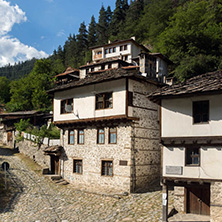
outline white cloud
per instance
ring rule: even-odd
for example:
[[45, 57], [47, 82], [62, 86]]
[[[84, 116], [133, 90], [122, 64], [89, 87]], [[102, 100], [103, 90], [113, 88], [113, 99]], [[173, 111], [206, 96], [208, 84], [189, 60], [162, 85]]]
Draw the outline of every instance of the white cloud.
[[55, 0], [46, 0], [47, 2], [51, 3]]
[[24, 44], [20, 42], [17, 38], [13, 38], [7, 34], [12, 30], [14, 24], [18, 24], [22, 22], [26, 22], [27, 21], [27, 17], [25, 16], [25, 12], [24, 12], [20, 9], [18, 5], [12, 6], [9, 1], [8, 3], [6, 0], [0, 0], [0, 66], [3, 66], [9, 64], [13, 64], [18, 61], [24, 61], [30, 59], [34, 58], [33, 57], [37, 58], [41, 58], [46, 57], [49, 55], [42, 51], [39, 51], [33, 47]]
[[15, 38], [11, 38], [10, 36], [4, 36], [0, 38], [0, 66], [3, 66], [10, 63], [11, 64], [18, 61], [23, 61], [31, 59], [34, 57], [37, 58], [43, 58], [49, 56], [45, 52], [36, 50], [34, 47], [29, 46], [22, 44], [19, 40]]
[[57, 37], [61, 37], [65, 35], [65, 34], [64, 30], [60, 30], [57, 34]]

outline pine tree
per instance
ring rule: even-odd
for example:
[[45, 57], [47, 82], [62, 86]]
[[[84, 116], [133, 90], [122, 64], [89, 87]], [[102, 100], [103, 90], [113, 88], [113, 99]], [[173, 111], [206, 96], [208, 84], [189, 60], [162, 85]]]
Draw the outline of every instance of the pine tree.
[[95, 45], [97, 41], [96, 24], [97, 26], [95, 19], [95, 18], [93, 15], [91, 18], [91, 21], [89, 25], [88, 32], [88, 43], [89, 47], [94, 46], [95, 46]]
[[99, 44], [105, 44], [107, 42], [109, 35], [108, 31], [108, 27], [107, 14], [105, 9], [103, 5], [102, 6], [99, 13], [99, 20], [97, 26], [98, 43]]

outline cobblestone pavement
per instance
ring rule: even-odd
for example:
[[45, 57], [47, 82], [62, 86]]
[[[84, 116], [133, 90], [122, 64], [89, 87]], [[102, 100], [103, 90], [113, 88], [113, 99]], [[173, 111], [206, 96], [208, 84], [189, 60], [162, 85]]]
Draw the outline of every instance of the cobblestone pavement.
[[10, 202], [6, 208], [0, 210], [0, 222], [55, 222], [59, 221], [63, 222], [88, 221], [104, 222], [111, 221], [142, 221], [156, 222], [160, 221], [162, 209], [161, 208], [161, 191], [156, 191], [139, 194], [133, 194], [119, 198], [103, 195], [88, 193], [74, 189], [71, 184], [64, 186], [55, 184], [40, 174], [32, 170], [27, 168], [26, 164], [21, 158], [21, 154], [9, 155], [7, 149], [0, 148], [0, 163], [7, 160], [10, 164], [10, 170], [11, 186], [13, 186], [16, 192], [12, 197]]

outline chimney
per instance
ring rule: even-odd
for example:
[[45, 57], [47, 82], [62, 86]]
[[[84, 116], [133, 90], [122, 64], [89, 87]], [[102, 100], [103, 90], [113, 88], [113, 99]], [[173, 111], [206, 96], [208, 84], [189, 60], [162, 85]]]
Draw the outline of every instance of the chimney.
[[137, 39], [135, 38], [137, 37], [133, 36], [130, 38], [133, 39], [135, 41]]
[[108, 44], [112, 43], [110, 42], [112, 41], [108, 40]]

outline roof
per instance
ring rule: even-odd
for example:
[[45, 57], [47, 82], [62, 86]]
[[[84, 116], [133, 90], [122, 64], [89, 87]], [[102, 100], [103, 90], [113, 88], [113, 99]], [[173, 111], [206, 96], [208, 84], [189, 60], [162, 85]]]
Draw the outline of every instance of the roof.
[[79, 70], [71, 67], [68, 67], [65, 71], [64, 73], [59, 74], [54, 77], [57, 77], [67, 75], [72, 73], [79, 72]]
[[168, 58], [161, 53], [157, 52], [159, 53], [149, 53], [149, 55], [159, 57], [163, 60], [169, 64], [173, 64], [173, 62]]
[[40, 111], [33, 110], [31, 111], [20, 111], [16, 112], [2, 113], [1, 112], [0, 117], [11, 116], [18, 116], [33, 115], [39, 113]]
[[129, 65], [129, 63], [119, 58], [119, 56], [117, 57], [106, 58], [98, 61], [99, 62], [94, 62], [84, 65], [83, 65], [79, 67], [80, 69], [83, 68], [94, 66], [106, 63], [110, 63], [117, 62], [125, 65]]
[[97, 83], [114, 80], [124, 78], [133, 78], [139, 80], [145, 81], [156, 85], [161, 85], [158, 82], [150, 78], [140, 75], [138, 70], [136, 68], [134, 69], [126, 70], [122, 68], [118, 68], [113, 69], [110, 69], [102, 73], [90, 75], [88, 77], [81, 79], [77, 81], [72, 82], [62, 85], [60, 85], [52, 89], [47, 91], [49, 93], [53, 93], [57, 91], [67, 90], [68, 89], [83, 86]]
[[210, 72], [191, 78], [182, 83], [175, 84], [171, 86], [166, 86], [159, 89], [149, 95], [148, 98], [154, 102], [165, 98], [170, 98], [185, 97], [193, 95], [194, 95], [217, 94], [222, 93], [222, 70], [217, 70], [219, 71]]
[[58, 145], [54, 145], [56, 146], [50, 146], [44, 149], [44, 153], [47, 155], [52, 155], [59, 156], [61, 154], [63, 147]]
[[129, 42], [131, 42], [138, 46], [139, 47], [141, 47], [144, 51], [149, 52], [149, 49], [144, 46], [145, 45], [140, 44], [133, 39], [131, 38], [132, 39], [121, 40], [117, 40], [113, 42], [107, 44], [101, 45], [90, 47], [90, 49], [93, 49], [91, 50], [98, 48], [110, 46], [121, 44]]

